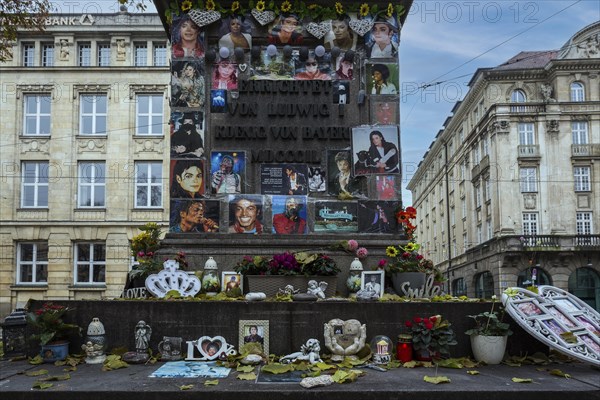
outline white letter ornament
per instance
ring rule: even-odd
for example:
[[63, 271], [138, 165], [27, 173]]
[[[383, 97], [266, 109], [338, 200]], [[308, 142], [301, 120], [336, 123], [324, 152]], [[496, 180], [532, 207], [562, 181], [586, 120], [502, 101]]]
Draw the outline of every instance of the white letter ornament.
[[184, 297], [190, 296], [194, 296], [201, 290], [201, 284], [199, 278], [184, 271], [179, 271], [179, 263], [174, 260], [168, 260], [163, 263], [164, 269], [157, 274], [153, 274], [147, 277], [145, 284], [146, 287], [149, 292], [156, 297], [163, 298], [170, 291], [174, 290], [178, 291], [180, 295]]

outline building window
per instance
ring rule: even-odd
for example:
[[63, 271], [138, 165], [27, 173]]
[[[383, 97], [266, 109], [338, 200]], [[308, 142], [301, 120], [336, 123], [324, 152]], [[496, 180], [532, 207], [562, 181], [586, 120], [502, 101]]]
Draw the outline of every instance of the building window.
[[524, 91], [520, 89], [516, 89], [518, 90], [514, 90], [511, 94], [511, 103], [525, 103], [527, 100], [526, 95]]
[[160, 162], [136, 162], [136, 186], [135, 201], [136, 207], [162, 207], [162, 166]]
[[22, 166], [21, 208], [22, 207], [26, 208], [31, 207], [48, 207], [48, 180], [49, 162], [24, 162]]
[[147, 45], [145, 44], [135, 44], [134, 51], [134, 60], [135, 66], [147, 66]]
[[450, 140], [448, 144], [448, 156], [451, 158], [454, 153], [454, 141], [452, 140]]
[[154, 66], [167, 66], [167, 48], [165, 44], [154, 44], [153, 49], [153, 58]]
[[41, 242], [39, 243], [19, 243], [17, 247], [17, 284], [32, 284], [47, 283], [48, 257], [48, 242]]
[[460, 177], [461, 181], [464, 181], [466, 178], [467, 165], [467, 161], [465, 159], [460, 165]]
[[486, 240], [491, 240], [493, 236], [493, 228], [491, 218], [488, 218], [486, 221], [487, 232], [487, 236]]
[[455, 181], [454, 174], [452, 173], [450, 174], [448, 179], [449, 183], [449, 188], [450, 188], [449, 192], [452, 193], [455, 189]]
[[478, 298], [490, 298], [494, 293], [494, 281], [492, 273], [488, 271], [475, 275], [475, 296]]
[[105, 207], [105, 162], [81, 162], [79, 165], [79, 174], [78, 207]]
[[476, 229], [477, 237], [477, 244], [481, 244], [483, 242], [483, 238], [482, 225], [480, 224], [478, 224]]
[[482, 153], [483, 157], [489, 155], [489, 139], [487, 135], [484, 135], [481, 142], [482, 149]]
[[461, 200], [461, 210], [462, 216], [461, 214], [462, 219], [466, 218], [467, 209], [466, 200], [467, 199], [463, 198]]
[[574, 121], [571, 123], [572, 131], [572, 136], [573, 144], [580, 145], [585, 145], [589, 143], [588, 138], [588, 125], [587, 121]]
[[575, 190], [576, 192], [585, 191], [591, 191], [590, 178], [590, 167], [574, 167], [574, 176]]
[[453, 205], [450, 209], [450, 225], [453, 226], [455, 225], [455, 208]]
[[474, 185], [474, 190], [475, 204], [476, 208], [480, 208], [482, 204], [481, 199], [481, 189], [480, 185], [476, 185], [475, 187]]
[[522, 218], [523, 235], [530, 236], [534, 236], [538, 234], [538, 213], [523, 213]]
[[103, 67], [110, 66], [110, 59], [111, 51], [110, 44], [98, 44], [98, 66]]
[[80, 97], [80, 134], [85, 135], [105, 135], [107, 126], [107, 96], [102, 94], [82, 94]]
[[163, 96], [159, 94], [153, 95], [146, 94], [146, 95], [137, 95], [137, 117], [136, 134], [145, 135], [163, 135]]
[[534, 128], [534, 123], [518, 123], [519, 141], [519, 145], [535, 145]]
[[589, 235], [593, 234], [592, 216], [592, 212], [576, 212], [576, 235]]
[[32, 94], [30, 95], [24, 95], [24, 135], [50, 135], [50, 130], [51, 99], [50, 94]]
[[520, 191], [525, 193], [526, 192], [537, 192], [537, 169], [534, 167], [529, 167], [525, 168], [520, 168]]
[[584, 86], [581, 82], [573, 82], [570, 86], [570, 100], [573, 102], [583, 102], [585, 97]]
[[458, 145], [462, 144], [464, 141], [464, 131], [461, 129], [458, 133]]
[[463, 242], [463, 246], [465, 251], [469, 248], [468, 237], [466, 232], [464, 232], [462, 236]]
[[78, 49], [78, 56], [79, 66], [91, 66], [91, 44], [89, 43], [80, 43]]
[[476, 143], [473, 148], [473, 165], [477, 165], [480, 163], [481, 159], [480, 152], [479, 143]]
[[467, 290], [464, 278], [459, 278], [452, 281], [452, 294], [455, 296], [462, 296], [467, 294]]
[[86, 284], [105, 283], [106, 255], [106, 247], [104, 243], [78, 243], [75, 247], [75, 284]]
[[491, 186], [490, 179], [491, 178], [488, 177], [484, 178], [484, 197], [486, 202], [491, 200]]
[[41, 65], [47, 67], [55, 66], [54, 65], [54, 45], [52, 44], [44, 44], [42, 47], [42, 52]]
[[35, 65], [35, 59], [34, 61], [35, 53], [35, 45], [32, 43], [25, 43], [22, 47], [22, 60], [23, 66], [27, 67], [31, 67]]

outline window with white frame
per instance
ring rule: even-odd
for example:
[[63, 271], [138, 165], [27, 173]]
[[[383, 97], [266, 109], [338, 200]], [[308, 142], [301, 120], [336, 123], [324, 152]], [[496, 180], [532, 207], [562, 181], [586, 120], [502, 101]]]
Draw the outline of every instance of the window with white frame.
[[105, 207], [105, 192], [106, 188], [105, 171], [105, 162], [79, 162], [78, 193], [78, 207], [87, 207], [91, 208], [96, 207]]
[[533, 236], [538, 235], [538, 213], [527, 212], [522, 214], [522, 219], [523, 235], [529, 236]]
[[35, 44], [31, 43], [26, 43], [22, 45], [22, 62], [23, 66], [28, 67], [36, 66], [35, 65]]
[[484, 178], [484, 198], [486, 202], [490, 200], [491, 200], [491, 187], [490, 178], [489, 176]]
[[145, 207], [162, 207], [162, 164], [159, 162], [136, 162], [135, 166], [136, 180], [136, 184], [135, 201], [136, 207], [144, 208]]
[[466, 217], [467, 211], [467, 207], [466, 198], [461, 198], [461, 214], [462, 219], [465, 219]]
[[462, 128], [458, 133], [458, 145], [462, 144], [464, 141], [464, 132]]
[[75, 279], [75, 284], [92, 284], [105, 283], [106, 261], [106, 247], [104, 243], [77, 243], [75, 246], [75, 271], [74, 275]]
[[572, 136], [573, 144], [580, 145], [585, 145], [589, 143], [588, 136], [588, 121], [574, 121], [571, 123], [572, 131]]
[[455, 180], [454, 173], [450, 173], [448, 178], [449, 184], [449, 190], [451, 194], [455, 189]]
[[466, 232], [464, 232], [462, 236], [463, 242], [463, 246], [464, 250], [467, 250], [469, 248], [468, 237]]
[[49, 67], [54, 66], [54, 44], [49, 43], [47, 44], [42, 44], [41, 64], [42, 66]]
[[16, 284], [47, 284], [48, 270], [48, 242], [42, 242], [26, 243], [25, 242], [17, 244], [17, 265]]
[[91, 44], [86, 42], [84, 43], [79, 43], [78, 48], [78, 65], [81, 66], [87, 67], [92, 65], [92, 63]]
[[486, 240], [491, 240], [493, 236], [493, 228], [491, 218], [488, 218], [486, 221], [487, 235]]
[[23, 126], [24, 128], [23, 135], [50, 135], [51, 95], [48, 93], [41, 93], [39, 94], [25, 94], [23, 98], [24, 104], [24, 121]]
[[147, 45], [144, 43], [137, 43], [135, 44], [134, 45], [134, 65], [137, 66], [147, 66]]
[[519, 143], [521, 145], [535, 145], [534, 127], [534, 123], [518, 123]]
[[154, 66], [167, 66], [167, 48], [165, 44], [161, 43], [154, 43], [153, 46], [153, 60]]
[[163, 135], [163, 98], [162, 94], [137, 94], [137, 114], [136, 134], [143, 135]]
[[106, 94], [80, 94], [80, 134], [85, 135], [106, 135], [107, 123], [107, 98]]
[[537, 168], [533, 167], [525, 167], [520, 169], [520, 192], [537, 192]]
[[574, 167], [574, 176], [575, 190], [576, 192], [585, 191], [591, 191], [590, 176], [591, 171], [589, 166], [583, 166], [581, 167]]
[[480, 163], [481, 159], [479, 145], [479, 143], [476, 143], [473, 148], [473, 165], [477, 165]]
[[523, 103], [527, 101], [526, 95], [524, 91], [520, 89], [516, 89], [518, 90], [514, 90], [511, 94], [511, 103]]
[[466, 178], [467, 162], [466, 160], [460, 163], [460, 177], [461, 181], [464, 181]]
[[584, 85], [580, 82], [573, 82], [570, 86], [570, 100], [573, 102], [582, 102], [585, 100], [585, 96]]
[[483, 241], [483, 236], [482, 225], [480, 224], [478, 224], [476, 228], [477, 240], [477, 244], [481, 244]]
[[455, 207], [453, 206], [451, 207], [450, 208], [450, 225], [453, 226], [454, 226], [456, 222], [455, 221]]
[[576, 212], [576, 235], [589, 235], [593, 234], [592, 216], [592, 212]]
[[110, 62], [111, 48], [109, 43], [101, 43], [97, 45], [98, 59], [98, 66], [103, 67], [110, 66]]
[[481, 193], [481, 186], [478, 184], [474, 186], [474, 190], [475, 204], [476, 208], [480, 208], [482, 204], [481, 198], [482, 200]]
[[482, 148], [482, 153], [483, 157], [489, 155], [489, 137], [486, 135], [484, 135], [481, 142]]
[[48, 179], [49, 165], [48, 161], [40, 162], [27, 161], [22, 163], [21, 207], [27, 208], [48, 207]]

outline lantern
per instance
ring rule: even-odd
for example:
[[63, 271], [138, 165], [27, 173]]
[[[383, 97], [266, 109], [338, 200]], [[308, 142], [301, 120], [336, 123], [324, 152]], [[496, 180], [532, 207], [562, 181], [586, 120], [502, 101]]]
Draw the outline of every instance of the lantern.
[[413, 352], [412, 339], [412, 335], [408, 334], [399, 334], [398, 337], [396, 352], [397, 359], [403, 363], [405, 363], [413, 360]]
[[25, 356], [27, 353], [26, 338], [26, 329], [27, 325], [26, 318], [26, 311], [22, 308], [16, 308], [11, 314], [6, 317], [1, 325], [2, 327], [2, 338], [5, 357], [10, 358], [20, 356]]
[[360, 291], [361, 283], [361, 274], [363, 270], [363, 266], [361, 262], [357, 257], [352, 262], [349, 269], [349, 275], [346, 282], [346, 285], [350, 293], [351, 298], [352, 297], [356, 296], [356, 292]]
[[218, 267], [216, 261], [212, 258], [214, 257], [210, 257], [205, 263], [204, 271], [202, 279], [202, 288], [207, 295], [212, 296], [216, 295], [220, 289], [220, 280], [218, 276]]

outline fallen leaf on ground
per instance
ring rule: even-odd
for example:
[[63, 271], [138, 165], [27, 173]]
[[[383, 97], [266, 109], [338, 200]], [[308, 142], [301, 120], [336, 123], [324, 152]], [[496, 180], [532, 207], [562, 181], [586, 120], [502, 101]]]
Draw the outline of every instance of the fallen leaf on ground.
[[424, 376], [424, 381], [430, 383], [436, 384], [443, 383], [450, 383], [451, 381], [450, 379], [444, 376], [438, 376], [432, 377], [428, 376]]
[[179, 386], [179, 389], [182, 390], [189, 390], [193, 388], [194, 388], [194, 384], [189, 384], [187, 385], [183, 385]]
[[219, 380], [217, 379], [215, 380], [208, 380], [204, 382], [204, 386], [215, 386], [219, 384]]
[[41, 356], [39, 355], [38, 355], [33, 358], [31, 358], [28, 360], [29, 364], [34, 365], [38, 365], [43, 363], [43, 360]]
[[263, 367], [262, 366], [262, 371], [274, 374], [280, 374], [288, 372], [293, 370], [293, 368], [291, 365], [275, 364], [268, 364]]
[[28, 376], [36, 376], [43, 375], [48, 373], [48, 370], [44, 369], [40, 369], [42, 370], [30, 371], [25, 372], [25, 375]]
[[513, 382], [518, 383], [531, 383], [534, 381], [530, 378], [519, 378], [513, 377], [512, 380]]
[[248, 372], [250, 373], [246, 373], [238, 374], [237, 379], [242, 380], [256, 380], [257, 377], [255, 373], [253, 372]]
[[571, 375], [565, 373], [561, 371], [561, 370], [555, 369], [549, 371], [550, 374], [553, 375], [566, 378], [568, 379], [571, 378]]
[[46, 389], [52, 387], [53, 385], [52, 383], [48, 383], [39, 381], [37, 381], [33, 384], [32, 388], [37, 389]]
[[415, 361], [411, 361], [404, 363], [401, 365], [405, 368], [415, 368], [417, 366], [417, 362]]
[[254, 367], [250, 365], [244, 366], [239, 365], [236, 369], [238, 372], [247, 373], [252, 372], [254, 369]]
[[474, 375], [478, 375], [479, 373], [479, 371], [474, 370], [471, 370], [467, 371], [467, 374]]
[[69, 373], [62, 375], [58, 375], [50, 376], [41, 380], [45, 381], [57, 381], [68, 380], [71, 378]]

